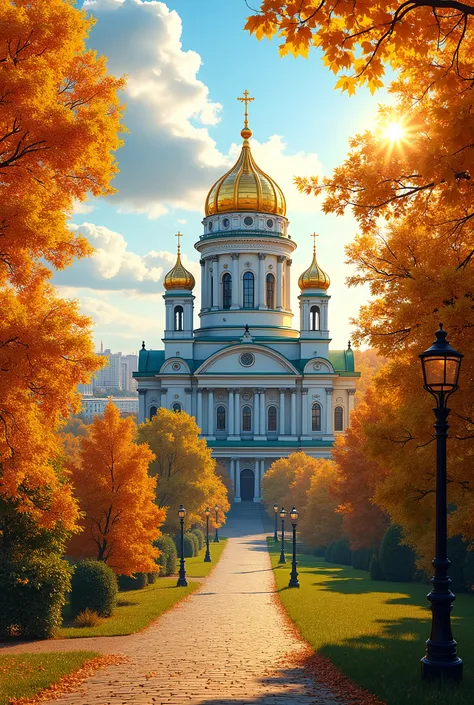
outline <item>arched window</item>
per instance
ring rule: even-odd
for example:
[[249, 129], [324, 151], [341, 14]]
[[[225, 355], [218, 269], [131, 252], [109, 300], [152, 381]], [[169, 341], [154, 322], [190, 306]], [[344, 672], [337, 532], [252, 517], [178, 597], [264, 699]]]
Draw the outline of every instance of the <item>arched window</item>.
[[172, 407], [172, 410], [175, 412], [181, 412], [182, 409], [181, 404], [177, 403], [174, 403]]
[[252, 272], [246, 271], [243, 277], [243, 308], [254, 308], [254, 276]]
[[252, 412], [251, 407], [245, 406], [242, 410], [242, 432], [251, 432], [252, 428]]
[[268, 432], [277, 432], [277, 410], [276, 406], [269, 406], [267, 414], [267, 424]]
[[337, 431], [343, 431], [343, 408], [339, 406], [335, 408], [334, 413], [334, 430]]
[[266, 277], [266, 304], [269, 309], [274, 309], [275, 291], [275, 277], [269, 273]]
[[321, 406], [317, 403], [312, 404], [312, 431], [317, 432], [321, 431]]
[[310, 309], [310, 330], [315, 331], [320, 330], [320, 310], [318, 306], [312, 306]]
[[225, 431], [226, 427], [226, 410], [224, 406], [219, 406], [217, 407], [216, 416], [217, 416], [216, 423], [216, 427], [217, 431]]
[[151, 406], [149, 412], [149, 417], [151, 421], [153, 418], [157, 413], [157, 407], [155, 406]]
[[232, 297], [232, 279], [230, 273], [225, 273], [222, 279], [223, 295], [223, 309], [230, 309], [231, 305]]
[[174, 331], [184, 331], [184, 311], [182, 306], [180, 304], [174, 308]]

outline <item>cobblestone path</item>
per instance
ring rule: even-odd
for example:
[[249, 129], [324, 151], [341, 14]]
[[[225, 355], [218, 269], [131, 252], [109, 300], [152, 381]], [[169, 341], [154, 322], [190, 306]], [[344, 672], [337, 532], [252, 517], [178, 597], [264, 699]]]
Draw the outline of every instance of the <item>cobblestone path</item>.
[[231, 537], [219, 563], [199, 591], [162, 616], [155, 624], [143, 632], [129, 637], [100, 639], [72, 640], [75, 648], [96, 648], [99, 641], [106, 641], [108, 652], [122, 653], [129, 657], [129, 663], [106, 668], [87, 680], [80, 690], [54, 701], [55, 705], [247, 705], [333, 705], [341, 702], [322, 686], [315, 683], [301, 666], [292, 665], [294, 656], [305, 652], [305, 644], [296, 637], [283, 615], [276, 598], [273, 577], [260, 518], [256, 515], [246, 520], [242, 531], [242, 522], [231, 522], [224, 531]]

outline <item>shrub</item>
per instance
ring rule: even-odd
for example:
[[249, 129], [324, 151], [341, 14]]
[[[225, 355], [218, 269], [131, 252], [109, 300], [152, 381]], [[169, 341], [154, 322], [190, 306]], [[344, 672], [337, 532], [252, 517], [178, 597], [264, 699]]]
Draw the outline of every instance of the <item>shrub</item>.
[[356, 569], [368, 571], [370, 566], [371, 561], [373, 554], [373, 549], [361, 548], [352, 551], [352, 568]]
[[374, 553], [371, 560], [369, 568], [370, 576], [371, 580], [384, 580], [385, 578], [383, 573], [381, 567], [378, 554]]
[[5, 638], [14, 635], [34, 639], [52, 638], [62, 622], [62, 608], [66, 601], [66, 594], [70, 587], [71, 570], [67, 563], [55, 553], [44, 555], [33, 552], [16, 559], [4, 555], [0, 560], [0, 592], [1, 598], [0, 621], [0, 637]]
[[161, 551], [161, 555], [158, 557], [157, 562], [159, 566], [159, 575], [164, 576], [171, 575], [177, 572], [177, 550], [176, 545], [171, 536], [163, 535], [153, 543]]
[[334, 541], [332, 545], [331, 557], [330, 562], [335, 563], [346, 565], [351, 565], [351, 552], [348, 540], [346, 539], [339, 539]]
[[200, 529], [198, 528], [194, 528], [196, 529], [193, 529], [191, 533], [192, 533], [197, 537], [198, 541], [198, 550], [200, 550], [204, 547], [205, 541], [205, 536], [204, 532]]
[[148, 574], [140, 572], [141, 573], [137, 573], [133, 576], [122, 575], [118, 576], [118, 586], [121, 591], [128, 591], [141, 589], [145, 588], [148, 584]]
[[379, 559], [382, 571], [386, 580], [404, 582], [409, 582], [413, 580], [415, 569], [415, 554], [411, 547], [401, 544], [403, 536], [401, 527], [397, 525], [392, 525], [386, 531], [383, 538], [380, 550]]
[[87, 627], [93, 627], [98, 625], [102, 622], [102, 618], [96, 612], [86, 608], [87, 609], [77, 614], [74, 621], [75, 626], [80, 628]]
[[199, 541], [197, 537], [194, 533], [190, 532], [189, 531], [188, 535], [193, 545], [193, 556], [197, 556], [199, 553]]
[[[184, 535], [184, 557], [188, 558], [192, 557], [198, 553], [194, 552], [197, 550], [197, 538], [193, 534], [186, 532]], [[181, 544], [181, 538], [178, 534], [175, 540], [177, 549], [177, 553], [180, 558]]]
[[324, 556], [325, 561], [328, 562], [332, 562], [332, 554], [334, 542], [331, 542], [326, 548]]
[[73, 615], [77, 615], [88, 608], [103, 617], [111, 616], [116, 606], [118, 588], [116, 575], [111, 568], [101, 561], [87, 559], [77, 563], [74, 568], [71, 589], [70, 604]]
[[147, 580], [148, 584], [154, 584], [156, 581], [159, 575], [159, 571], [152, 571], [154, 572], [147, 573]]
[[448, 574], [452, 582], [450, 587], [455, 593], [464, 592], [466, 591], [464, 572], [464, 567], [468, 551], [466, 543], [462, 540], [461, 536], [455, 536], [448, 539], [448, 556], [451, 562]]
[[469, 592], [474, 592], [474, 550], [468, 550], [466, 556], [464, 566], [464, 577], [466, 590]]
[[315, 556], [318, 557], [325, 557], [327, 548], [326, 546], [319, 546], [319, 547], [312, 549], [310, 549], [310, 553]]

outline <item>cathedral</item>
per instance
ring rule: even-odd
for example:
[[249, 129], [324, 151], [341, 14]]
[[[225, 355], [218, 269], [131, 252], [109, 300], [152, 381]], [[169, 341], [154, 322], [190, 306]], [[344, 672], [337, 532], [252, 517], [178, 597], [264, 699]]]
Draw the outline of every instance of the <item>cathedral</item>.
[[299, 277], [299, 330], [293, 329], [290, 297], [292, 254], [298, 245], [289, 233], [284, 194], [274, 180], [260, 169], [253, 158], [249, 141], [252, 133], [248, 126], [247, 104], [251, 99], [244, 92], [245, 114], [241, 152], [236, 164], [213, 185], [206, 199], [203, 232], [195, 246], [200, 256], [201, 274], [201, 306], [198, 328], [194, 326], [194, 277], [181, 263], [179, 239], [176, 264], [164, 279], [165, 325], [163, 350], [147, 350], [144, 343], [139, 355], [138, 371], [134, 373], [139, 392], [139, 423], [151, 418], [161, 406], [193, 415], [216, 460], [226, 468], [232, 480], [235, 502], [248, 501], [261, 502], [261, 478], [274, 460], [301, 449], [314, 457], [330, 457], [335, 437], [346, 429], [354, 405], [355, 383], [359, 375], [354, 368], [354, 356], [349, 343], [347, 350], [329, 350], [329, 277], [319, 266], [314, 245], [311, 264]]

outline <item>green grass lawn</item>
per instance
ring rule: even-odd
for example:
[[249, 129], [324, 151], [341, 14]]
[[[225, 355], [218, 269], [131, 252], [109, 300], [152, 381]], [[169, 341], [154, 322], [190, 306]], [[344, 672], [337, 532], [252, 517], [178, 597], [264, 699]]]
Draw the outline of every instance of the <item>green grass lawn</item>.
[[458, 652], [464, 662], [464, 681], [460, 687], [422, 684], [420, 680], [420, 660], [425, 650], [425, 642], [430, 633], [431, 616], [426, 598], [428, 587], [421, 584], [371, 581], [367, 572], [355, 570], [349, 567], [325, 563], [322, 559], [304, 555], [298, 557], [300, 589], [288, 589], [288, 583], [291, 563], [282, 566], [278, 565], [279, 547], [269, 540], [269, 547], [281, 601], [302, 635], [314, 649], [327, 657], [350, 678], [391, 705], [473, 705], [474, 698], [474, 597], [464, 594], [458, 596], [454, 604], [452, 622], [454, 636], [458, 643]]
[[72, 619], [66, 605], [64, 616], [64, 626], [58, 633], [59, 638], [74, 638], [96, 636], [115, 636], [132, 634], [145, 628], [162, 614], [185, 596], [195, 591], [199, 586], [199, 582], [194, 582], [193, 579], [206, 577], [218, 561], [226, 544], [225, 539], [216, 544], [211, 544], [210, 548], [212, 563], [204, 563], [205, 549], [201, 550], [198, 556], [186, 559], [186, 570], [189, 584], [187, 588], [176, 588], [177, 576], [158, 578], [154, 584], [138, 590], [119, 592], [118, 605], [112, 617], [105, 619], [98, 626], [78, 628], [72, 625]]
[[66, 653], [27, 654], [0, 656], [0, 705], [8, 705], [10, 698], [31, 697], [41, 690], [57, 682], [60, 678], [81, 667], [86, 661], [99, 655], [94, 652], [79, 651]]

